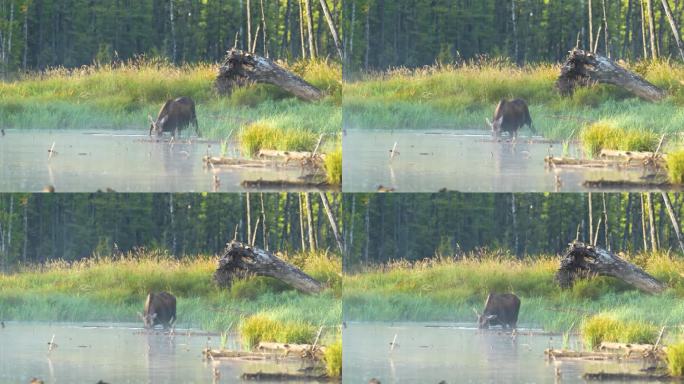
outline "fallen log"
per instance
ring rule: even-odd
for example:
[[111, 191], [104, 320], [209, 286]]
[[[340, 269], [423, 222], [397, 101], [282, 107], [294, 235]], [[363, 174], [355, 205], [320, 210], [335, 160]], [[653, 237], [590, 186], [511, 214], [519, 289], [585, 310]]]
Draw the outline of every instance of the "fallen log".
[[261, 178], [256, 180], [243, 180], [240, 185], [244, 188], [253, 189], [262, 189], [266, 188], [275, 189], [287, 189], [298, 188], [304, 190], [304, 189], [315, 188], [322, 190], [335, 189], [321, 176], [321, 178], [293, 180], [266, 180]]
[[555, 278], [561, 288], [571, 288], [576, 278], [599, 275], [614, 277], [620, 279], [642, 291], [653, 294], [662, 292], [666, 287], [665, 285], [635, 265], [624, 260], [607, 250], [580, 242], [569, 243], [569, 248], [566, 254], [561, 260], [559, 269], [556, 273]]
[[219, 73], [215, 81], [215, 86], [218, 92], [223, 95], [231, 94], [234, 88], [255, 83], [263, 83], [275, 85], [303, 100], [310, 101], [319, 100], [325, 96], [323, 92], [295, 74], [285, 69], [269, 59], [251, 53], [236, 49], [231, 49], [227, 54], [222, 65], [219, 69]]
[[214, 274], [214, 280], [220, 287], [230, 287], [234, 279], [253, 275], [273, 277], [282, 281], [304, 293], [319, 293], [324, 289], [324, 285], [311, 277], [293, 265], [283, 261], [270, 252], [236, 241], [231, 241], [227, 246], [218, 262], [218, 266]]
[[664, 158], [664, 155], [657, 155], [653, 152], [647, 151], [626, 151], [622, 150], [602, 149], [599, 155], [600, 158], [614, 158], [640, 161], [647, 160], [651, 160], [657, 158]]
[[213, 350], [208, 348], [204, 349], [202, 353], [204, 357], [211, 360], [220, 359], [248, 360], [263, 360], [272, 359], [276, 357], [273, 353], [256, 352], [248, 351], [238, 351], [222, 349], [220, 350]]
[[563, 96], [572, 95], [576, 86], [585, 86], [597, 83], [611, 84], [620, 87], [641, 98], [650, 101], [658, 101], [666, 97], [666, 92], [647, 81], [636, 73], [626, 70], [609, 58], [593, 53], [578, 49], [573, 49], [561, 68], [561, 72], [556, 82], [556, 87]]
[[605, 381], [615, 381], [619, 382], [628, 381], [681, 381], [681, 378], [675, 378], [666, 373], [626, 373], [620, 372], [612, 373], [603, 371], [596, 373], [585, 373], [581, 376], [584, 380]]
[[666, 176], [649, 179], [636, 181], [632, 180], [609, 180], [605, 179], [591, 180], [586, 180], [581, 184], [585, 187], [590, 188], [602, 188], [625, 189], [631, 191], [642, 189], [642, 190], [649, 189], [667, 190], [671, 189], [675, 186], [667, 181]]
[[603, 351], [622, 353], [627, 356], [631, 356], [635, 354], [645, 358], [652, 357], [664, 358], [664, 348], [656, 346], [652, 344], [634, 344], [628, 343], [608, 342], [604, 341], [599, 345], [598, 350]]
[[256, 373], [243, 373], [241, 377], [242, 380], [251, 381], [265, 381], [274, 382], [297, 381], [327, 382], [335, 381], [339, 381], [339, 379], [329, 377], [327, 374], [323, 373], [318, 374], [314, 373], [298, 373], [294, 374], [290, 373], [276, 373], [258, 372]]
[[308, 344], [295, 344], [271, 342], [260, 342], [256, 347], [256, 351], [276, 353], [282, 353], [285, 355], [295, 354], [301, 357], [306, 358], [322, 359], [325, 352], [325, 347]]
[[203, 156], [203, 162], [205, 165], [220, 166], [226, 166], [240, 168], [262, 168], [271, 166], [275, 165], [273, 161], [268, 160], [254, 159], [256, 160], [249, 159], [233, 158], [227, 157]]

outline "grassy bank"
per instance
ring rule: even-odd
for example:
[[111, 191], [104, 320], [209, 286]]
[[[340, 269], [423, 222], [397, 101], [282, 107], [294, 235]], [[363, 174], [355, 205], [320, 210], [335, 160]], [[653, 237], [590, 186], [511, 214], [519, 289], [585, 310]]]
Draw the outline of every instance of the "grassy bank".
[[[601, 85], [578, 89], [572, 97], [561, 97], [555, 89], [554, 84], [560, 70], [560, 65], [540, 64], [517, 67], [503, 60], [452, 66], [438, 66], [413, 70], [398, 69], [384, 73], [367, 75], [356, 81], [344, 85], [344, 123], [347, 128], [422, 129], [446, 128], [451, 129], [489, 129], [484, 121], [485, 117], [491, 118], [496, 104], [502, 98], [523, 98], [529, 103], [535, 130], [546, 137], [556, 139], [579, 138], [583, 129], [595, 123], [628, 132], [675, 133], [684, 123], [684, 85], [679, 80], [684, 77], [684, 65], [672, 62], [638, 63], [628, 66], [671, 94], [665, 101], [658, 103], [644, 102], [613, 86]], [[531, 133], [523, 130], [522, 135]]]
[[198, 119], [203, 136], [214, 139], [236, 138], [245, 142], [249, 141], [249, 131], [254, 125], [278, 131], [277, 140], [268, 143], [271, 149], [292, 150], [313, 150], [320, 133], [330, 134], [329, 145], [332, 149], [340, 139], [341, 115], [341, 70], [340, 65], [324, 61], [297, 62], [289, 68], [330, 95], [320, 102], [312, 103], [303, 102], [272, 86], [256, 85], [238, 89], [231, 96], [221, 97], [214, 92], [213, 84], [217, 71], [217, 65], [205, 64], [174, 66], [162, 61], [148, 60], [128, 62], [117, 66], [94, 66], [71, 70], [55, 69], [38, 74], [28, 75], [16, 81], [0, 83], [0, 126], [6, 128], [85, 129], [134, 129], [146, 134], [149, 126], [147, 115], [155, 117], [161, 106], [168, 99], [183, 95], [193, 98], [197, 105]]
[[290, 332], [275, 332], [271, 341], [294, 342], [313, 342], [318, 326], [326, 326], [325, 341], [332, 343], [338, 337], [341, 314], [341, 259], [323, 254], [299, 255], [290, 259], [313, 276], [329, 285], [330, 289], [319, 295], [305, 295], [293, 290], [281, 282], [270, 278], [251, 278], [235, 282], [230, 290], [218, 289], [211, 278], [216, 265], [215, 258], [203, 256], [176, 260], [161, 252], [142, 252], [121, 258], [98, 258], [71, 264], [56, 262], [43, 266], [26, 267], [15, 273], [0, 276], [0, 320], [58, 321], [114, 321], [141, 322], [137, 313], [142, 311], [144, 300], [149, 291], [167, 290], [177, 297], [178, 327], [192, 326], [219, 332], [240, 330], [243, 338], [255, 337], [245, 326], [260, 319]]
[[490, 258], [455, 260], [449, 258], [415, 263], [400, 262], [346, 276], [344, 280], [343, 311], [345, 320], [384, 321], [459, 321], [476, 322], [472, 308], [481, 309], [488, 292], [513, 292], [522, 299], [519, 321], [520, 326], [538, 326], [550, 331], [565, 332], [574, 324], [576, 330], [586, 319], [599, 314], [620, 321], [647, 323], [659, 327], [665, 325], [680, 325], [684, 317], [684, 261], [672, 259], [666, 255], [659, 254], [648, 257], [640, 255], [631, 259], [670, 287], [665, 293], [658, 295], [643, 294], [622, 282], [612, 278], [600, 277], [577, 282], [571, 290], [561, 290], [553, 280], [559, 260], [551, 257], [520, 260], [512, 258]]

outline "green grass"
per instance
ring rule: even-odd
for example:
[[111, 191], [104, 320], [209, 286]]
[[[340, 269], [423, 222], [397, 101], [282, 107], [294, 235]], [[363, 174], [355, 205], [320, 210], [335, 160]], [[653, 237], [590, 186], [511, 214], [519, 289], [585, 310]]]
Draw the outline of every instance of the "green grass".
[[328, 376], [333, 377], [338, 377], [342, 375], [342, 354], [343, 348], [342, 343], [342, 339], [338, 338], [335, 342], [329, 345], [328, 346], [325, 352], [326, 369]]
[[630, 343], [651, 344], [655, 344], [658, 334], [658, 328], [654, 325], [636, 321], [619, 321], [604, 315], [597, 315], [586, 319], [582, 326], [581, 333], [586, 345], [593, 349], [597, 347], [603, 342], [615, 342]]
[[640, 130], [626, 130], [618, 127], [616, 123], [612, 121], [601, 120], [586, 126], [581, 132], [580, 139], [587, 153], [591, 156], [595, 156], [599, 154], [602, 149], [607, 149], [631, 151], [650, 151], [654, 152], [657, 148], [659, 137], [656, 133]]
[[666, 352], [666, 356], [668, 368], [670, 375], [677, 377], [684, 376], [684, 342], [679, 342], [679, 343], [668, 345]]
[[[578, 89], [571, 97], [561, 97], [553, 86], [561, 68], [556, 64], [536, 64], [519, 67], [500, 60], [488, 62], [469, 63], [457, 66], [437, 66], [412, 70], [402, 68], [383, 73], [370, 74], [357, 81], [344, 84], [344, 121], [347, 128], [380, 129], [432, 129], [437, 128], [490, 130], [483, 119], [491, 117], [496, 104], [502, 98], [522, 98], [528, 102], [535, 129], [546, 137], [554, 139], [566, 139], [572, 134], [576, 139], [584, 128], [598, 122], [608, 121], [616, 128], [627, 132], [674, 133], [684, 124], [684, 85], [679, 80], [684, 77], [684, 65], [674, 62], [636, 63], [630, 67], [658, 86], [667, 90], [670, 96], [662, 102], [654, 103], [642, 101], [620, 89], [609, 85], [598, 85]], [[523, 135], [531, 133], [524, 130]]]
[[[306, 272], [328, 285], [330, 289], [318, 295], [308, 295], [297, 292], [279, 281], [268, 278], [255, 277], [235, 282], [230, 289], [220, 289], [212, 282], [212, 274], [216, 266], [215, 258], [200, 256], [177, 260], [160, 251], [145, 251], [115, 259], [105, 257], [86, 260], [77, 263], [53, 262], [43, 266], [26, 267], [15, 273], [0, 276], [0, 320], [60, 321], [118, 321], [139, 322], [137, 313], [142, 311], [144, 300], [149, 291], [167, 290], [178, 298], [178, 326], [194, 326], [207, 330], [223, 332], [232, 324], [234, 330], [242, 327], [244, 321], [255, 315], [279, 324], [296, 324], [316, 329], [320, 326], [338, 327], [341, 317], [341, 261], [339, 257], [325, 254], [294, 255], [291, 259]], [[280, 340], [288, 341], [287, 336], [301, 340], [301, 334], [294, 331], [280, 333]]]
[[254, 315], [244, 319], [241, 324], [240, 329], [240, 333], [245, 344], [251, 348], [255, 346], [261, 341], [270, 342], [295, 343], [304, 344], [313, 344], [316, 333], [316, 328], [310, 324], [299, 322], [280, 322], [261, 315]]
[[340, 185], [342, 182], [342, 176], [343, 168], [342, 164], [343, 152], [341, 143], [338, 143], [336, 147], [333, 151], [328, 152], [324, 164], [326, 172], [328, 183], [335, 185]]
[[58, 68], [39, 74], [32, 74], [13, 82], [0, 82], [0, 127], [26, 129], [33, 128], [56, 129], [135, 129], [146, 134], [149, 127], [147, 115], [155, 117], [165, 100], [183, 95], [195, 99], [201, 134], [210, 139], [224, 139], [229, 135], [235, 138], [248, 140], [253, 126], [267, 127], [278, 134], [266, 144], [276, 149], [311, 150], [320, 133], [332, 134], [333, 141], [338, 140], [341, 124], [341, 67], [328, 61], [296, 62], [289, 68], [329, 95], [319, 102], [311, 103], [301, 101], [273, 86], [259, 84], [235, 90], [230, 96], [223, 97], [216, 94], [212, 85], [218, 68], [213, 64], [197, 64], [178, 67], [159, 60], [129, 61], [121, 66], [93, 66], [70, 70]]
[[599, 277], [577, 282], [571, 290], [561, 290], [554, 281], [554, 274], [558, 266], [558, 259], [553, 257], [519, 260], [507, 256], [458, 259], [444, 258], [415, 263], [398, 262], [375, 269], [371, 269], [344, 276], [343, 312], [345, 320], [370, 321], [476, 321], [471, 308], [481, 309], [489, 292], [512, 292], [519, 296], [522, 301], [518, 324], [525, 326], [538, 326], [550, 331], [565, 332], [574, 324], [582, 324], [586, 317], [602, 314], [619, 321], [642, 322], [657, 325], [678, 325], [684, 317], [684, 261], [672, 259], [666, 255], [637, 255], [631, 259], [671, 288], [659, 295], [644, 294], [613, 278]]
[[680, 184], [684, 182], [684, 149], [680, 149], [678, 150], [672, 151], [667, 154], [666, 163], [668, 175], [669, 180], [673, 183]]

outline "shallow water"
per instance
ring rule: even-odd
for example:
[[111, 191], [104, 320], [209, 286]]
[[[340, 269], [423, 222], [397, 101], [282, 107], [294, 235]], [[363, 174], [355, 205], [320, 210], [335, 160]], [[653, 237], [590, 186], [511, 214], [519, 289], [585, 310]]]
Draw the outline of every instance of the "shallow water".
[[[644, 175], [642, 170], [618, 170], [613, 168], [591, 169], [564, 169], [556, 171], [545, 168], [544, 158], [549, 155], [562, 156], [564, 150], [562, 144], [536, 138], [531, 143], [529, 137], [520, 136], [515, 144], [505, 141], [495, 142], [486, 131], [431, 131], [347, 130], [343, 140], [343, 191], [348, 192], [375, 192], [381, 186], [400, 192], [435, 192], [443, 189], [467, 192], [570, 192], [589, 191], [581, 184], [586, 180], [626, 180], [637, 181]], [[565, 155], [581, 156], [581, 151], [576, 144], [569, 144]], [[398, 154], [390, 161], [390, 153], [396, 141]], [[601, 189], [608, 192], [621, 189]]]
[[[8, 322], [4, 329], [0, 329], [0, 383], [27, 383], [34, 377], [42, 379], [46, 384], [57, 383], [96, 383], [99, 379], [109, 383], [211, 383], [214, 377], [213, 369], [218, 367], [220, 374], [219, 383], [240, 382], [239, 378], [242, 373], [295, 371], [301, 367], [299, 362], [279, 363], [259, 361], [241, 362], [204, 362], [201, 352], [208, 344], [213, 348], [219, 348], [220, 338], [216, 336], [187, 336], [187, 330], [176, 330], [176, 334], [172, 339], [167, 335], [143, 332], [137, 324], [41, 324]], [[53, 338], [57, 346], [48, 354], [48, 343]], [[235, 338], [230, 338], [227, 345], [234, 348]]]
[[[586, 372], [635, 372], [644, 367], [642, 362], [619, 363], [613, 362], [565, 361], [547, 362], [543, 351], [549, 347], [562, 348], [561, 336], [540, 335], [538, 331], [521, 329], [513, 342], [511, 336], [495, 330], [478, 331], [473, 324], [403, 323], [367, 323], [347, 322], [347, 327], [343, 331], [343, 383], [366, 383], [374, 376], [384, 384], [405, 383], [437, 383], [444, 379], [448, 384], [459, 383], [584, 383], [580, 376]], [[396, 333], [396, 348], [390, 352], [390, 345]], [[570, 347], [575, 348], [578, 343], [575, 339], [570, 339]], [[556, 368], [560, 369], [560, 378], [556, 379]]]
[[[295, 180], [302, 175], [302, 170], [292, 167], [284, 168], [218, 169], [208, 169], [203, 166], [202, 157], [208, 154], [218, 157], [221, 153], [220, 143], [203, 140], [188, 141], [184, 139], [171, 145], [167, 136], [163, 141], [151, 140], [148, 135], [139, 131], [113, 131], [103, 132], [28, 130], [6, 130], [6, 135], [0, 138], [0, 192], [38, 192], [48, 185], [53, 185], [57, 192], [91, 192], [110, 189], [120, 192], [181, 192], [242, 191], [240, 184], [243, 180]], [[237, 151], [233, 146], [228, 149], [228, 155], [237, 156]], [[55, 154], [49, 159], [49, 151], [54, 143]], [[214, 174], [220, 179], [217, 187], [214, 182]]]

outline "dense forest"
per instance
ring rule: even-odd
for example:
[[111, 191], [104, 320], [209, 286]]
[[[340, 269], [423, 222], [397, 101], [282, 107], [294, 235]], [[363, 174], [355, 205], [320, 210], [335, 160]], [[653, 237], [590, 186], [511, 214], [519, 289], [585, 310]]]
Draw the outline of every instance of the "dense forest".
[[680, 56], [677, 44], [680, 32], [675, 37], [672, 26], [681, 26], [684, 13], [684, 0], [585, 0], [563, 1], [535, 0], [345, 0], [344, 5], [344, 45], [346, 54], [345, 73], [363, 70], [378, 70], [399, 66], [415, 67], [439, 62], [443, 64], [476, 58], [482, 55], [508, 57], [515, 63], [562, 60], [570, 49], [577, 45], [585, 49], [596, 48], [597, 52], [616, 58], [635, 60], [643, 58]]
[[97, 193], [93, 194], [0, 194], [0, 267], [6, 269], [18, 263], [41, 262], [52, 259], [74, 260], [98, 254], [109, 255], [128, 252], [137, 247], [164, 249], [175, 255], [211, 254], [218, 253], [237, 233], [237, 239], [246, 242], [249, 237], [255, 245], [271, 250], [292, 252], [315, 249], [328, 249], [335, 251], [339, 250], [323, 201], [324, 196], [336, 221], [341, 215], [341, 196], [336, 194], [272, 194], [250, 193], [244, 194], [114, 194]]
[[5, 72], [60, 66], [72, 67], [97, 63], [108, 63], [132, 58], [138, 55], [167, 58], [174, 63], [220, 60], [227, 49], [236, 46], [245, 50], [251, 50], [272, 58], [295, 59], [305, 57], [339, 57], [330, 26], [339, 26], [343, 0], [72, 0], [0, 0], [0, 67]]
[[[415, 260], [437, 255], [452, 256], [479, 249], [501, 250], [520, 256], [561, 253], [577, 236], [580, 241], [589, 242], [590, 235], [596, 244], [617, 251], [635, 252], [672, 249], [678, 253], [682, 252], [671, 219], [673, 214], [678, 227], [684, 208], [684, 195], [655, 193], [643, 194], [618, 194], [614, 193], [572, 194], [477, 194], [441, 193], [437, 194], [344, 194], [344, 201], [347, 253], [344, 266], [348, 269], [361, 264], [380, 263], [395, 259]], [[668, 203], [672, 209], [672, 216], [668, 208]]]

